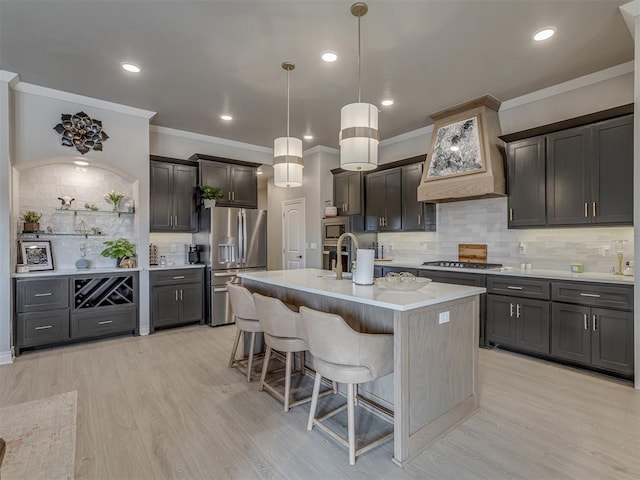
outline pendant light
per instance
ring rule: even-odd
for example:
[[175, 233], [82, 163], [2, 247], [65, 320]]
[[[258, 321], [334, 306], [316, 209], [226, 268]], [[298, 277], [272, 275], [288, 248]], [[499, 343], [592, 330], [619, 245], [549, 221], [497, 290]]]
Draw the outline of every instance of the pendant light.
[[291, 62], [282, 62], [282, 68], [287, 71], [287, 137], [276, 138], [274, 142], [274, 159], [273, 163], [274, 173], [274, 185], [280, 187], [302, 187], [303, 175], [302, 140], [290, 137], [289, 132], [289, 72], [295, 68], [295, 64]]
[[368, 6], [364, 3], [358, 2], [351, 5], [351, 12], [358, 20], [358, 103], [352, 103], [344, 106], [341, 110], [341, 129], [339, 137], [341, 167], [346, 170], [359, 171], [369, 171], [378, 167], [378, 108], [374, 105], [361, 102], [361, 90], [360, 86], [361, 68], [361, 47], [360, 18], [368, 12]]

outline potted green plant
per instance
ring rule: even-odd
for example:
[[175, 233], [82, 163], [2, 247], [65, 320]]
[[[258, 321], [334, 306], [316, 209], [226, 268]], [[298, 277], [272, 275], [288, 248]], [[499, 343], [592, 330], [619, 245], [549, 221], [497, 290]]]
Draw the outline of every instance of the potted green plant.
[[121, 200], [125, 198], [127, 196], [123, 193], [113, 190], [112, 191], [105, 195], [104, 196], [105, 200], [113, 204], [113, 211], [118, 211], [118, 206]]
[[215, 187], [207, 185], [198, 185], [200, 197], [203, 201], [205, 208], [210, 208], [215, 206], [217, 200], [223, 198], [224, 195], [222, 190], [218, 187]]
[[32, 210], [27, 210], [22, 214], [20, 218], [23, 222], [23, 232], [39, 232], [39, 221], [42, 216], [42, 214]]
[[120, 238], [116, 240], [107, 240], [102, 243], [107, 247], [100, 253], [103, 257], [116, 259], [116, 266], [120, 267], [123, 262], [124, 261], [136, 256], [136, 245], [125, 238]]

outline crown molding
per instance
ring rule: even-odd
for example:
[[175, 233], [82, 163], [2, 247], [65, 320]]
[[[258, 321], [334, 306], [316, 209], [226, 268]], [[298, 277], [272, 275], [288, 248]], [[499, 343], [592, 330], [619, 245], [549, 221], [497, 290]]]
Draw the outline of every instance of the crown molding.
[[23, 82], [19, 82], [13, 89], [19, 92], [74, 103], [84, 106], [92, 107], [138, 117], [149, 119], [156, 115], [156, 112], [141, 109], [111, 102], [94, 98], [35, 85]]
[[405, 141], [417, 137], [425, 135], [431, 134], [433, 130], [433, 125], [428, 125], [430, 126], [423, 127], [392, 137], [380, 141], [379, 146], [380, 147], [391, 145]]
[[321, 145], [317, 145], [315, 146], [310, 148], [306, 150], [303, 151], [304, 155], [312, 155], [318, 153], [326, 153], [335, 155], [339, 155], [340, 151], [339, 149], [334, 148]]
[[273, 155], [273, 149], [256, 145], [236, 141], [197, 133], [179, 130], [167, 127], [154, 125], [150, 125], [150, 132], [166, 135], [207, 142], [231, 147], [240, 148], [265, 154]]
[[555, 96], [564, 93], [618, 77], [634, 72], [634, 62], [630, 61], [619, 65], [558, 84], [518, 97], [503, 102], [500, 108], [500, 112]]
[[640, 0], [635, 0], [618, 7], [626, 23], [632, 37], [635, 39], [635, 17], [640, 16]]
[[0, 70], [0, 81], [8, 83], [12, 89], [19, 81], [19, 75], [16, 73], [3, 70]]

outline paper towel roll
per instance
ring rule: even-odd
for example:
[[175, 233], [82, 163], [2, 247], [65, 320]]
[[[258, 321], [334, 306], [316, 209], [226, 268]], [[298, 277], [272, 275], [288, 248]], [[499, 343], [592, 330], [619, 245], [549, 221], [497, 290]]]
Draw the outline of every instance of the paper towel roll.
[[357, 249], [356, 256], [356, 270], [353, 276], [353, 283], [360, 285], [369, 285], [373, 284], [374, 260], [374, 249]]

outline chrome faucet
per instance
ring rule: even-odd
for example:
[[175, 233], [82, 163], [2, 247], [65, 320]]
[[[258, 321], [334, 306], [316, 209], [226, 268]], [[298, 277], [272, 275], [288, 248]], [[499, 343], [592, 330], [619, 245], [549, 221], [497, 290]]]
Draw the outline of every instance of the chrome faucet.
[[338, 260], [337, 259], [336, 279], [341, 281], [343, 272], [342, 267], [342, 261], [341, 257], [342, 251], [342, 242], [345, 237], [350, 237], [354, 245], [354, 249], [357, 250], [359, 246], [357, 238], [354, 234], [348, 232], [343, 234], [337, 239], [336, 249]]

